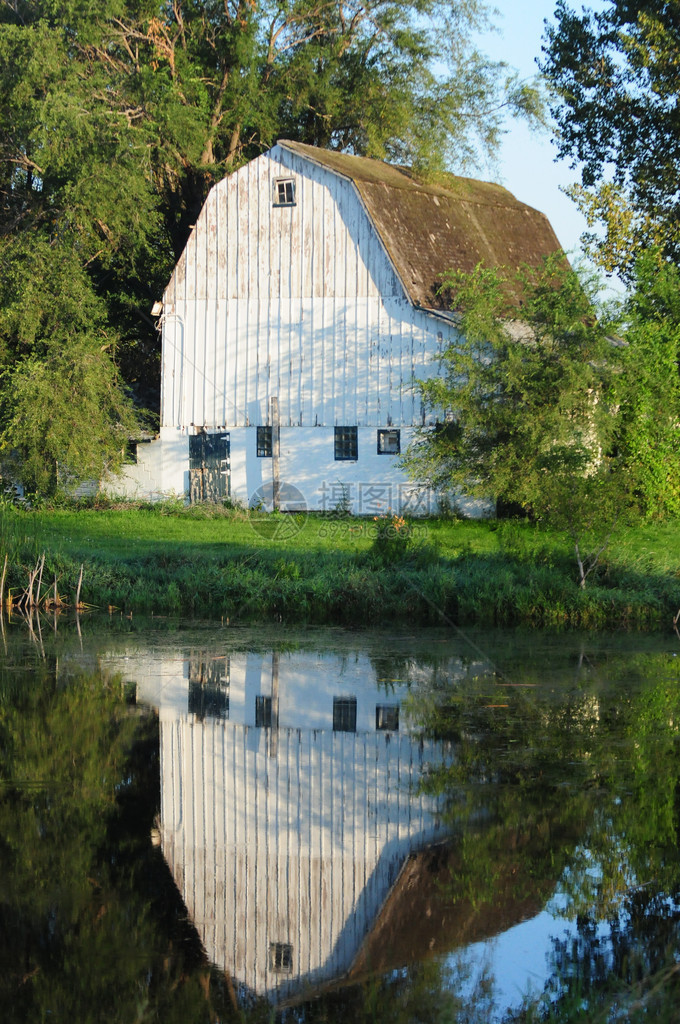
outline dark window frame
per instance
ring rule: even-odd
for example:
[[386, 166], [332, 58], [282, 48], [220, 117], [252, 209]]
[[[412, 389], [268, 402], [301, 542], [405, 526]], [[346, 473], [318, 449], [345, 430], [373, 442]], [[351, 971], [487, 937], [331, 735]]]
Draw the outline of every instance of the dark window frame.
[[358, 426], [336, 426], [334, 429], [334, 455], [335, 461], [358, 461]]
[[272, 426], [262, 425], [256, 427], [256, 454], [258, 458], [269, 458], [273, 456], [273, 430]]
[[187, 709], [189, 714], [194, 714], [199, 721], [203, 721], [207, 718], [225, 721], [229, 720], [230, 705], [229, 688], [195, 682], [190, 680], [189, 684]]
[[376, 705], [376, 731], [399, 731], [399, 703], [395, 704], [380, 704]]
[[345, 732], [356, 733], [357, 707], [357, 698], [354, 696], [333, 697], [333, 732]]
[[128, 439], [125, 443], [123, 450], [123, 465], [136, 465], [138, 462], [138, 441], [135, 439]]
[[[400, 454], [400, 428], [381, 428], [377, 430], [377, 455], [396, 455]], [[389, 435], [396, 435], [396, 448], [390, 450], [384, 446], [384, 438]]]
[[293, 947], [291, 943], [275, 942], [269, 943], [269, 958], [270, 968], [274, 971], [282, 973], [292, 973], [293, 969]]
[[271, 728], [272, 724], [272, 696], [258, 695], [255, 698], [255, 724], [256, 728]]
[[296, 205], [296, 183], [294, 177], [276, 178], [273, 187], [273, 207], [291, 207]]

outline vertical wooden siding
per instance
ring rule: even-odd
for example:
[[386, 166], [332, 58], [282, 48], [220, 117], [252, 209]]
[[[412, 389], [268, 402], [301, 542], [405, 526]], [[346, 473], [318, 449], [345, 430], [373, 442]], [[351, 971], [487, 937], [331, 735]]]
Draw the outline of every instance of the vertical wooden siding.
[[[249, 728], [222, 721], [197, 721], [185, 717], [161, 721], [162, 792], [161, 799], [163, 852], [210, 959], [250, 991], [276, 999], [340, 975], [348, 969], [410, 850], [440, 835], [434, 804], [415, 792], [424, 764], [449, 756], [442, 744], [423, 743], [405, 734], [336, 733], [326, 730], [280, 729], [276, 758], [269, 756], [269, 730]], [[277, 941], [293, 946], [293, 970], [288, 974], [270, 969], [269, 946]]]
[[[163, 426], [222, 426], [266, 423], [269, 397], [278, 395], [283, 425], [411, 425], [420, 422], [420, 404], [410, 387], [413, 377], [431, 376], [441, 323], [410, 304], [351, 182], [277, 146], [213, 187], [164, 295], [164, 352], [162, 394]], [[293, 176], [296, 183], [296, 206], [274, 208], [272, 200], [275, 179]]]

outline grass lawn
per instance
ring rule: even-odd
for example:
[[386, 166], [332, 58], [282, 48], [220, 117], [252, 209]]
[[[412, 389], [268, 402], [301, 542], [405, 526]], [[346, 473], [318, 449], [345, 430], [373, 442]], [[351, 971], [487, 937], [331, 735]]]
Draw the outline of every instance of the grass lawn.
[[645, 627], [667, 626], [680, 605], [680, 531], [674, 523], [619, 527], [584, 592], [580, 589], [570, 540], [526, 522], [434, 520], [409, 523], [399, 534], [370, 519], [256, 514], [197, 506], [186, 509], [175, 505], [113, 509], [3, 510], [0, 514], [0, 555], [9, 554], [8, 587], [21, 588], [27, 572], [43, 551], [46, 555], [45, 580], [57, 577], [60, 594], [71, 596], [81, 562], [85, 566], [82, 599], [89, 604], [160, 613], [184, 613], [298, 621], [369, 623], [384, 621], [386, 616], [424, 622], [451, 621]]

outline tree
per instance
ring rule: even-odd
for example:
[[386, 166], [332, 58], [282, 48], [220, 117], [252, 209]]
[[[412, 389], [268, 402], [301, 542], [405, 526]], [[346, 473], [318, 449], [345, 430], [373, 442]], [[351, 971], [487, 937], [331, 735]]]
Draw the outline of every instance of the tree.
[[[619, 460], [611, 457], [611, 444], [616, 424], [616, 376], [617, 350], [608, 339], [605, 325], [595, 318], [591, 288], [559, 256], [546, 262], [542, 272], [520, 271], [514, 278], [480, 266], [470, 276], [458, 271], [444, 285], [451, 288], [460, 318], [460, 337], [442, 353], [443, 374], [416, 384], [428, 407], [438, 411], [443, 423], [435, 428], [421, 428], [404, 461], [411, 474], [441, 491], [457, 490], [478, 498], [512, 503], [571, 535], [574, 542], [581, 587], [598, 560], [599, 550], [620, 508], [622, 479]], [[599, 535], [587, 557], [582, 550], [584, 536]]]
[[0, 464], [12, 480], [20, 482], [29, 493], [51, 494], [89, 479], [97, 481], [120, 467], [127, 438], [140, 428], [139, 419], [124, 392], [112, 357], [118, 337], [107, 324], [105, 305], [93, 292], [76, 253], [56, 249], [28, 233], [25, 238], [0, 242]]
[[9, 204], [19, 215], [50, 200], [54, 191], [75, 189], [81, 214], [80, 229], [120, 249], [129, 217], [134, 220], [133, 243], [140, 245], [153, 226], [145, 209], [156, 190], [177, 258], [212, 182], [267, 148], [280, 136], [316, 145], [436, 167], [448, 162], [473, 165], [495, 149], [506, 109], [536, 121], [543, 109], [536, 85], [519, 82], [504, 63], [488, 61], [471, 42], [472, 32], [489, 23], [484, 0], [256, 0], [173, 0], [107, 0], [98, 6], [48, 0], [6, 2], [0, 17], [0, 49], [7, 72], [1, 82], [4, 118], [0, 123], [0, 152], [4, 161], [4, 192]]
[[159, 408], [159, 340], [149, 310], [162, 291], [213, 182], [283, 138], [436, 168], [452, 160], [469, 165], [495, 148], [506, 108], [536, 121], [542, 108], [536, 87], [518, 81], [504, 64], [487, 61], [471, 42], [471, 32], [487, 22], [483, 0], [105, 0], [95, 4], [69, 0], [0, 0], [0, 440], [6, 460], [11, 451], [15, 471], [31, 489], [54, 490], [64, 465], [70, 482], [115, 469], [125, 430], [133, 428], [127, 396], [144, 408]]
[[620, 459], [625, 466], [631, 494], [638, 512], [645, 517], [663, 518], [680, 514], [680, 320], [680, 270], [667, 260], [660, 259], [653, 249], [638, 261], [633, 289], [626, 300], [623, 311], [626, 344], [620, 351], [621, 365], [617, 385], [619, 413], [614, 441]]
[[148, 311], [163, 289], [213, 182], [265, 150], [279, 137], [435, 168], [450, 161], [470, 165], [495, 149], [506, 108], [536, 121], [542, 108], [536, 87], [518, 81], [504, 64], [486, 60], [471, 42], [472, 32], [487, 22], [483, 0], [160, 0], [104, 0], [96, 4], [70, 0], [4, 0], [0, 5], [0, 238], [32, 231], [55, 249], [77, 254], [94, 294], [105, 301], [109, 323], [120, 335], [117, 356], [124, 378], [141, 404], [158, 403], [158, 340]]
[[590, 251], [605, 269], [632, 278], [640, 251], [654, 245], [675, 262], [680, 261], [680, 196], [676, 187], [680, 171], [680, 18], [677, 5], [666, 0], [607, 0], [602, 11], [577, 14], [562, 0], [557, 1], [555, 26], [548, 26], [542, 68], [557, 96], [552, 111], [558, 125], [558, 156], [569, 156], [581, 169], [581, 181], [571, 192], [592, 226], [601, 221], [605, 229], [604, 239], [589, 235]]

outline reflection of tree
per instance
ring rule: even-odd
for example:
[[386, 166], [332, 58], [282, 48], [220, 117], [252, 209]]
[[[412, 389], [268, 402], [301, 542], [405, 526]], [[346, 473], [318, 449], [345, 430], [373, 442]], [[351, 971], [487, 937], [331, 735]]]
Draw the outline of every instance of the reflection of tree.
[[489, 1022], [493, 979], [484, 973], [470, 984], [471, 972], [469, 964], [463, 959], [450, 960], [429, 960], [363, 983], [339, 988], [298, 1008], [283, 1018], [287, 1021], [303, 1021], [307, 1024], [326, 1024], [338, 1021], [352, 1021], [356, 1024], [435, 1024], [446, 1022], [461, 1024]]
[[[539, 665], [508, 673], [512, 686], [501, 675], [454, 675], [445, 658], [396, 658], [379, 663], [381, 679], [410, 677], [410, 712], [425, 732], [457, 741], [457, 763], [429, 774], [426, 787], [444, 796], [456, 842], [441, 889], [443, 902], [501, 918], [501, 907], [539, 904], [558, 885], [560, 911], [576, 919], [576, 930], [554, 947], [544, 1001], [513, 1015], [513, 1021], [611, 1021], [617, 1004], [621, 1020], [675, 1020], [678, 1004], [678, 912], [672, 898], [680, 891], [678, 864], [680, 805], [680, 663], [668, 654], [604, 656], [587, 647], [574, 655], [572, 646], [548, 681]], [[236, 1011], [227, 980], [208, 970], [159, 851], [147, 841], [158, 796], [158, 741], [156, 721], [125, 710], [116, 690], [95, 677], [56, 682], [54, 667], [43, 662], [21, 676], [0, 664], [0, 1003], [6, 1024], [31, 1020], [127, 1022], [268, 1021], [271, 1009], [262, 1005]], [[475, 984], [462, 957], [431, 960], [331, 992], [286, 1012], [291, 1020], [315, 1022], [488, 1022], [492, 977], [484, 976]]]
[[656, 988], [632, 988], [643, 978], [655, 976], [661, 990], [677, 985], [677, 974], [668, 958], [680, 951], [679, 915], [672, 900], [680, 889], [678, 858], [680, 771], [678, 736], [680, 728], [680, 665], [672, 654], [645, 655], [601, 663], [591, 660], [586, 674], [577, 674], [570, 685], [548, 686], [525, 672], [522, 687], [490, 674], [412, 694], [410, 711], [426, 733], [456, 741], [458, 753], [455, 765], [435, 768], [424, 782], [426, 789], [447, 799], [447, 817], [457, 838], [461, 864], [444, 893], [447, 899], [494, 903], [509, 892], [515, 900], [558, 882], [560, 911], [578, 921], [576, 938], [555, 945], [554, 970], [545, 993], [561, 994], [558, 1020], [571, 1020], [577, 1001], [592, 991], [604, 1003], [625, 983], [629, 1004], [642, 999], [648, 1008], [657, 1004]]
[[545, 1021], [561, 1024], [587, 1019], [590, 1024], [607, 1024], [611, 1021], [640, 1022], [654, 1020], [668, 1024], [677, 1021], [680, 1002], [680, 967], [677, 962], [677, 953], [680, 942], [680, 909], [667, 895], [648, 888], [641, 888], [620, 900], [618, 915], [611, 918], [609, 930], [604, 931], [593, 915], [578, 916], [576, 934], [562, 940], [555, 940], [550, 964], [552, 972], [540, 999], [507, 1018], [507, 1023]]
[[[131, 1022], [162, 1019], [168, 1021], [208, 1020], [207, 975], [195, 935], [185, 924], [185, 913], [158, 851], [150, 847], [149, 834], [158, 794], [158, 738], [155, 718], [129, 713], [115, 687], [106, 687], [98, 676], [58, 682], [46, 666], [21, 674], [21, 688], [0, 677], [0, 1004], [6, 1024], [31, 1020]], [[225, 1002], [225, 982], [211, 989], [211, 1001]]]

